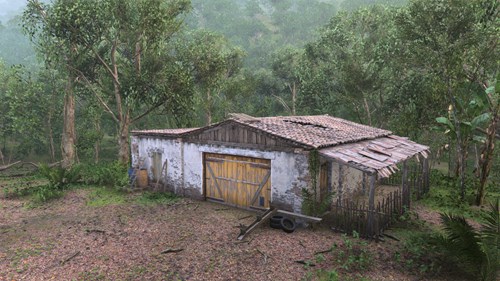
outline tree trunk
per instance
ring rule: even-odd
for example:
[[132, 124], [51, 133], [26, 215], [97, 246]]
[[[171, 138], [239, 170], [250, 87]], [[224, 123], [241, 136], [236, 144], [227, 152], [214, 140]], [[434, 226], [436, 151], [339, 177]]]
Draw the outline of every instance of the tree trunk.
[[457, 115], [457, 105], [453, 92], [451, 84], [451, 78], [446, 75], [447, 87], [447, 93], [449, 97], [452, 104], [452, 109], [451, 111], [454, 122], [455, 129], [456, 143], [456, 148], [457, 156], [460, 178], [460, 190], [461, 200], [465, 200], [465, 175], [466, 177], [465, 170], [465, 153], [463, 145], [465, 141], [461, 138], [463, 137], [460, 132], [460, 122]]
[[490, 170], [492, 166], [494, 153], [495, 144], [496, 138], [495, 140], [496, 130], [497, 124], [500, 118], [497, 111], [492, 117], [492, 121], [488, 127], [486, 131], [487, 135], [485, 144], [481, 154], [480, 165], [480, 181], [477, 192], [475, 205], [480, 206], [483, 204], [486, 191], [485, 189]]
[[212, 122], [212, 98], [210, 89], [208, 89], [207, 92], [207, 98], [206, 115], [206, 125], [209, 126]]
[[371, 127], [372, 123], [372, 120], [370, 111], [368, 103], [366, 97], [363, 97], [364, 106], [368, 119], [368, 123]]
[[296, 103], [297, 93], [296, 84], [297, 83], [293, 82], [292, 93], [292, 115], [295, 116], [296, 114]]
[[2, 153], [2, 149], [0, 147], [0, 160], [2, 163], [3, 166], [5, 163], [4, 161], [4, 157]]
[[120, 124], [120, 128], [118, 140], [119, 144], [119, 161], [124, 164], [129, 164], [129, 132], [130, 120], [129, 111], [128, 109], [124, 117], [121, 121]]
[[[100, 146], [101, 138], [97, 139], [94, 145], [94, 163], [99, 163], [99, 158]], [[95, 129], [99, 134], [101, 133], [100, 118], [96, 118], [94, 121]]]
[[65, 91], [64, 101], [63, 126], [62, 141], [61, 145], [62, 157], [62, 161], [61, 166], [66, 169], [71, 167], [75, 161], [75, 144], [76, 140], [75, 123], [75, 97], [73, 91], [73, 76], [69, 73], [67, 83]]
[[53, 109], [53, 105], [51, 105], [47, 118], [48, 135], [49, 145], [49, 149], [51, 160], [51, 162], [55, 162], [55, 149], [53, 133], [52, 122]]

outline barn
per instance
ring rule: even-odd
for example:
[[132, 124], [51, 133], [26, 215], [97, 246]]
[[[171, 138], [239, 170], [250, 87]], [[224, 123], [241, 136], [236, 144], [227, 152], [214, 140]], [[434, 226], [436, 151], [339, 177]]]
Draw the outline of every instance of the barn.
[[[376, 207], [377, 186], [395, 174], [399, 174], [398, 181], [399, 196], [409, 205], [409, 190], [411, 186], [425, 190], [428, 186], [427, 159], [429, 148], [393, 134], [389, 131], [360, 124], [327, 115], [303, 116], [255, 117], [243, 114], [231, 114], [225, 121], [201, 128], [168, 129], [132, 131], [131, 142], [132, 166], [147, 170], [150, 185], [156, 185], [181, 195], [218, 202], [242, 208], [259, 209], [274, 207], [296, 213], [301, 213], [303, 198], [302, 188], [311, 190], [312, 177], [318, 178], [315, 189], [318, 200], [332, 192], [335, 196], [334, 203], [365, 194], [367, 205], [373, 211]], [[419, 167], [418, 178], [412, 181], [407, 172], [407, 162], [411, 159], [416, 159]], [[308, 157], [313, 150], [319, 155], [319, 167], [317, 175], [312, 176]]]

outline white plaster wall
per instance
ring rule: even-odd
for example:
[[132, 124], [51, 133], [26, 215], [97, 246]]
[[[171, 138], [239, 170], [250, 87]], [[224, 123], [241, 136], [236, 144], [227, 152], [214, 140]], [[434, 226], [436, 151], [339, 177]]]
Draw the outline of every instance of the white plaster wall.
[[[357, 169], [344, 165], [342, 165], [342, 198], [347, 198], [351, 197], [355, 194], [362, 192], [363, 184], [363, 172]], [[339, 194], [339, 164], [336, 162], [332, 162], [332, 175], [331, 179], [332, 185], [332, 189], [335, 193], [334, 199], [338, 198]]]
[[[161, 152], [161, 159], [162, 167], [166, 160], [166, 166], [162, 173], [161, 182], [173, 188], [172, 192], [175, 191], [176, 183], [182, 182], [182, 176], [179, 172], [182, 166], [181, 147], [182, 143], [178, 140], [172, 139], [162, 139], [151, 137], [139, 137], [135, 136], [131, 138], [132, 152], [132, 164], [134, 167], [141, 166], [140, 168], [147, 168], [149, 180], [151, 181], [153, 177], [151, 166], [152, 166], [152, 154], [155, 152]], [[137, 144], [137, 153], [134, 153], [134, 145]]]
[[281, 208], [300, 213], [302, 203], [301, 190], [309, 185], [310, 178], [308, 170], [307, 154], [300, 152], [296, 153], [288, 152], [267, 151], [237, 148], [212, 145], [203, 145], [191, 143], [183, 143], [179, 140], [163, 139], [151, 137], [139, 137], [135, 136], [131, 138], [132, 147], [136, 144], [138, 148], [138, 152], [135, 156], [132, 148], [132, 163], [138, 164], [139, 159], [144, 159], [144, 165], [148, 170], [149, 177], [152, 178], [151, 165], [152, 165], [151, 152], [159, 150], [162, 154], [162, 163], [167, 159], [167, 173], [163, 176], [164, 182], [173, 191], [179, 194], [195, 197], [203, 195], [203, 153], [215, 153], [260, 158], [271, 160], [271, 203]]

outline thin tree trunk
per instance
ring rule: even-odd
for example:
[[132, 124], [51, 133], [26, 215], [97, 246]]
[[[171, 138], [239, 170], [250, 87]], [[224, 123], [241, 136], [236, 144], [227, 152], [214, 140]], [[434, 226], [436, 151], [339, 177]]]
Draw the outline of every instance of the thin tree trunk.
[[212, 98], [210, 89], [208, 89], [207, 92], [207, 99], [206, 116], [206, 125], [209, 126], [212, 122]]
[[368, 103], [366, 97], [363, 97], [364, 106], [368, 119], [369, 124], [371, 127], [372, 123], [372, 120], [370, 111]]
[[2, 150], [0, 147], [0, 159], [2, 163], [2, 165], [5, 165], [3, 153], [2, 155]]
[[486, 185], [490, 170], [492, 166], [494, 153], [495, 143], [496, 139], [495, 138], [497, 124], [500, 118], [498, 115], [498, 110], [492, 117], [492, 121], [486, 130], [487, 135], [485, 145], [483, 149], [481, 154], [480, 165], [480, 181], [476, 197], [476, 205], [480, 206], [484, 203], [484, 199], [486, 192]]
[[65, 92], [64, 101], [63, 126], [62, 141], [61, 145], [62, 155], [62, 161], [61, 166], [64, 168], [70, 168], [75, 162], [75, 145], [76, 141], [75, 122], [75, 98], [73, 90], [73, 76], [69, 73]]
[[53, 135], [52, 120], [52, 113], [53, 115], [52, 109], [52, 105], [48, 115], [47, 121], [48, 131], [49, 145], [49, 149], [51, 160], [51, 162], [55, 162], [55, 148]]
[[129, 161], [129, 144], [128, 135], [129, 131], [130, 119], [130, 113], [128, 108], [124, 111], [121, 94], [121, 89], [118, 77], [118, 66], [116, 60], [116, 51], [118, 42], [115, 39], [111, 52], [111, 59], [113, 70], [113, 80], [114, 92], [117, 110], [118, 123], [119, 123], [118, 143], [119, 147], [118, 158], [121, 163], [128, 165]]
[[[100, 145], [101, 140], [102, 139], [98, 138], [95, 143], [94, 146], [94, 161], [96, 164], [99, 163], [99, 159]], [[100, 134], [101, 130], [100, 123], [100, 118], [96, 118], [94, 121], [95, 130]]]
[[296, 84], [297, 83], [293, 82], [292, 93], [292, 115], [295, 116], [296, 114], [296, 103], [297, 93]]
[[[451, 97], [453, 108], [452, 113], [453, 111], [453, 116], [455, 128], [458, 128], [455, 130], [456, 138], [456, 145], [458, 165], [458, 170], [460, 177], [460, 191], [461, 199], [465, 201], [465, 164], [464, 166], [465, 159], [465, 155], [462, 144], [463, 141], [460, 132], [460, 124], [456, 112], [456, 105], [455, 98]], [[450, 85], [448, 91], [450, 96], [452, 95]]]

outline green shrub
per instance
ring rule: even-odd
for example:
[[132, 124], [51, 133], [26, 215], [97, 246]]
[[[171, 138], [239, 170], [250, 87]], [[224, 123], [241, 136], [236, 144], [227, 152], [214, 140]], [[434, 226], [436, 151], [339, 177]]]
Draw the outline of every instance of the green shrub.
[[145, 191], [138, 197], [137, 202], [141, 204], [147, 205], [158, 204], [170, 204], [178, 201], [179, 197], [172, 193], [168, 192], [157, 192]]
[[36, 187], [33, 192], [33, 199], [34, 203], [44, 203], [57, 198], [61, 197], [63, 193], [63, 191], [55, 185], [47, 184], [48, 185], [44, 185]]
[[321, 201], [316, 200], [316, 194], [307, 189], [303, 187], [302, 192], [302, 212], [307, 215], [312, 216], [321, 216], [328, 210], [331, 205], [334, 193], [330, 193], [325, 196]]
[[397, 261], [402, 263], [406, 270], [414, 271], [421, 274], [436, 274], [440, 272], [443, 264], [442, 263], [444, 255], [443, 250], [438, 241], [439, 235], [436, 231], [418, 231], [413, 229], [406, 231], [402, 250], [401, 252], [397, 251], [394, 257]]
[[41, 164], [39, 170], [40, 175], [45, 178], [49, 181], [49, 185], [57, 189], [62, 189], [65, 185], [78, 182], [81, 177], [80, 173], [81, 167], [78, 165], [73, 166], [72, 168], [66, 169], [58, 166], [54, 167], [50, 167], [46, 164]]
[[109, 187], [121, 188], [127, 186], [129, 182], [127, 168], [127, 166], [117, 161], [114, 162], [95, 165], [84, 165], [82, 171], [82, 177], [83, 181], [87, 184], [92, 184], [104, 186]]

